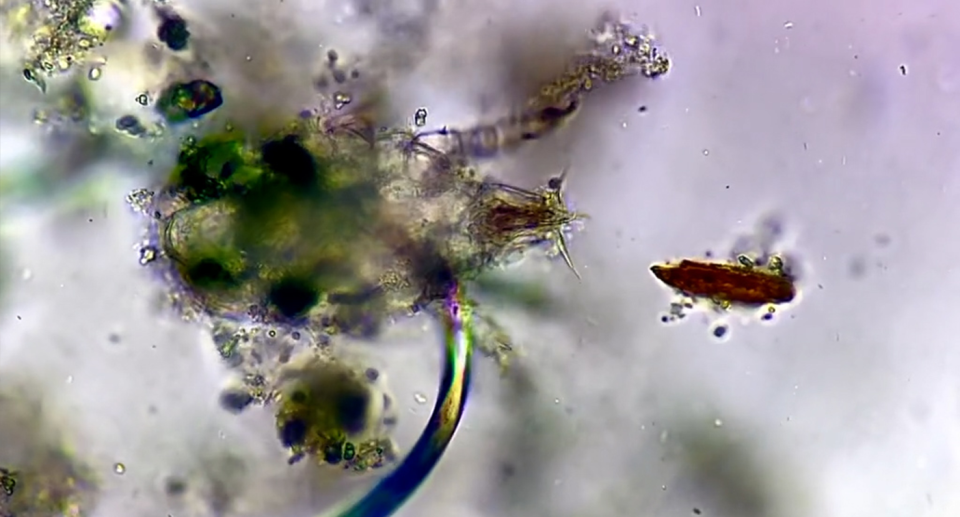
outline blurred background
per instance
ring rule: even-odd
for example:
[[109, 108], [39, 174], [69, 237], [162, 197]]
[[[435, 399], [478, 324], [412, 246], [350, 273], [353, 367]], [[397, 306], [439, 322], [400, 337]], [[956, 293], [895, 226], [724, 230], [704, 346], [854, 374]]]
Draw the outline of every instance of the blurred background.
[[[523, 352], [504, 377], [493, 362], [478, 358], [474, 389], [463, 423], [437, 470], [399, 515], [477, 517], [522, 516], [945, 517], [960, 513], [960, 323], [952, 315], [960, 305], [960, 21], [960, 8], [935, 0], [863, 2], [727, 0], [509, 3], [503, 0], [171, 2], [190, 19], [198, 45], [207, 44], [218, 82], [244, 88], [264, 106], [307, 99], [310, 81], [330, 47], [397, 72], [389, 87], [393, 108], [404, 117], [426, 106], [429, 126], [467, 125], [500, 112], [568, 50], [606, 9], [649, 26], [674, 62], [671, 73], [657, 81], [631, 80], [599, 91], [570, 129], [485, 165], [508, 182], [534, 188], [569, 164], [569, 202], [592, 217], [570, 243], [580, 282], [558, 261], [527, 260], [503, 276], [535, 284], [552, 301], [546, 309], [519, 311], [493, 296], [484, 300]], [[164, 285], [137, 263], [143, 222], [124, 201], [130, 189], [153, 186], [169, 169], [176, 132], [151, 142], [103, 131], [97, 136], [33, 120], [55, 97], [23, 79], [16, 45], [4, 43], [0, 113], [0, 467], [33, 454], [39, 443], [57, 444], [49, 464], [83, 463], [96, 516], [305, 516], [343, 495], [330, 480], [302, 465], [287, 466], [267, 410], [230, 414], [216, 402], [227, 377], [208, 334], [160, 308]], [[680, 258], [725, 257], [746, 247], [784, 253], [799, 272], [800, 300], [763, 322], [757, 314], [693, 312], [675, 324], [660, 321], [676, 297], [649, 274], [650, 264]], [[375, 343], [343, 342], [344, 355], [380, 371], [397, 407], [399, 453], [412, 446], [432, 407], [439, 370], [437, 324], [425, 317], [400, 322]], [[142, 73], [116, 50], [87, 96], [101, 123], [136, 109]], [[273, 66], [287, 82], [260, 79]], [[225, 116], [253, 107], [225, 104]], [[129, 17], [134, 35], [147, 18]], [[715, 325], [729, 325], [726, 337], [714, 337]]]

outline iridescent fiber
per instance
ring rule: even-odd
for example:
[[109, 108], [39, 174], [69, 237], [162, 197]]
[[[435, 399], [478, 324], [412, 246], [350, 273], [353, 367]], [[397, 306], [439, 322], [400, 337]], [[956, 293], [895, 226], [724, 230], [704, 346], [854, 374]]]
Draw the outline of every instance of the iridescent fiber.
[[444, 327], [444, 364], [438, 391], [437, 401], [428, 424], [410, 452], [396, 469], [375, 485], [372, 490], [356, 501], [344, 503], [319, 517], [386, 517], [395, 513], [426, 479], [450, 443], [464, 411], [471, 377], [471, 362], [474, 340], [470, 310], [461, 286], [453, 286], [444, 302], [441, 316]]

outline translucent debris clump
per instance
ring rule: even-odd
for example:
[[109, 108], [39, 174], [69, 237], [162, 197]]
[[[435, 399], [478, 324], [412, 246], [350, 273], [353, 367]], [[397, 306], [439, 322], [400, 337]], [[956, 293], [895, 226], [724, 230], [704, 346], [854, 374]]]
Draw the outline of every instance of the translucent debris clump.
[[112, 35], [121, 28], [125, 18], [125, 3], [121, 0], [50, 0], [42, 2], [11, 1], [9, 5], [4, 5], [3, 13], [14, 37], [23, 42], [25, 54], [23, 74], [26, 79], [38, 85], [42, 90], [46, 91], [46, 79], [65, 72], [85, 62], [94, 50], [110, 39]]

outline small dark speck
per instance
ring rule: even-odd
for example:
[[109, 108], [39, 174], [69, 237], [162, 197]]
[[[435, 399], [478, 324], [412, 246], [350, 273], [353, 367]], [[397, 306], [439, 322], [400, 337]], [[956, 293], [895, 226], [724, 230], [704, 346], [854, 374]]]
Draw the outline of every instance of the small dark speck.
[[889, 235], [880, 233], [874, 237], [875, 244], [879, 247], [885, 247], [889, 246], [891, 242], [891, 238]]
[[865, 258], [859, 256], [852, 258], [848, 266], [849, 276], [854, 279], [858, 279], [862, 278], [866, 275], [866, 271], [867, 267]]
[[760, 318], [764, 321], [769, 321], [773, 320], [774, 314], [769, 312], [765, 312]]
[[297, 331], [294, 331], [291, 335], [292, 339], [294, 340], [298, 340], [301, 338], [301, 334]]
[[901, 64], [899, 67], [899, 68], [901, 75], [906, 76], [907, 74], [907, 69], [906, 65]]
[[221, 394], [220, 399], [220, 403], [221, 407], [231, 413], [238, 414], [248, 407], [253, 401], [253, 397], [248, 393], [242, 391], [228, 390]]
[[94, 219], [90, 218], [89, 217], [88, 222], [92, 222], [91, 223], [94, 221], [92, 220]]
[[162, 21], [157, 30], [157, 36], [159, 40], [167, 45], [172, 51], [181, 51], [187, 48], [190, 34], [186, 21], [173, 13], [164, 13]]
[[152, 166], [154, 165], [154, 161], [153, 160], [149, 160], [147, 163], [148, 166]]
[[19, 315], [16, 316], [18, 320], [22, 320], [21, 316]]
[[725, 325], [718, 325], [713, 329], [712, 334], [717, 338], [722, 338], [726, 335], [728, 331], [728, 327]]
[[516, 468], [513, 464], [508, 462], [504, 462], [501, 466], [501, 473], [504, 478], [508, 478], [513, 477], [516, 473]]
[[146, 132], [146, 128], [142, 125], [136, 117], [132, 115], [124, 115], [117, 119], [115, 125], [116, 129], [121, 132], [126, 133], [132, 136], [141, 136]]
[[374, 368], [367, 368], [365, 372], [365, 375], [367, 379], [371, 382], [372, 382], [376, 381], [379, 377], [379, 371]]
[[702, 511], [698, 508], [694, 508], [693, 510], [693, 514], [697, 515], [701, 515], [702, 513]]
[[730, 189], [730, 185], [726, 185], [725, 188], [726, 189]]
[[108, 335], [108, 339], [110, 343], [117, 344], [121, 342], [121, 338], [119, 334], [117, 333], [111, 333]]
[[185, 481], [179, 478], [175, 477], [169, 477], [165, 482], [165, 491], [168, 496], [179, 496], [184, 494], [187, 489], [187, 485]]
[[648, 110], [647, 106], [643, 105], [641, 105], [638, 109], [637, 111], [640, 113], [644, 113]]

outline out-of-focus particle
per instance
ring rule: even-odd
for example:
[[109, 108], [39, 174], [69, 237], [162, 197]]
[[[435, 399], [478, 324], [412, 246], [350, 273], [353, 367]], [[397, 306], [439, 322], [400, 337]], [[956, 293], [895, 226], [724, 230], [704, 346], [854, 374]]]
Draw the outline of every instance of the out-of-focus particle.
[[796, 297], [797, 292], [793, 279], [782, 270], [782, 266], [769, 268], [751, 267], [740, 264], [717, 262], [706, 262], [684, 259], [678, 264], [656, 264], [651, 267], [652, 274], [662, 282], [689, 297], [710, 299], [723, 304], [732, 304], [748, 306], [758, 306], [768, 304], [778, 304], [790, 302]]
[[254, 397], [250, 394], [244, 391], [236, 389], [228, 389], [221, 393], [219, 400], [221, 407], [230, 413], [239, 414], [255, 401]]
[[0, 490], [6, 497], [13, 497], [18, 482], [16, 473], [0, 466]]
[[116, 120], [115, 125], [116, 130], [131, 136], [138, 137], [143, 136], [147, 131], [147, 130], [134, 115], [124, 115]]
[[37, 409], [39, 399], [30, 393], [27, 386], [10, 389], [4, 385], [0, 390], [0, 517], [47, 517], [51, 516], [88, 517], [93, 513], [98, 499], [96, 482], [89, 468], [73, 454], [60, 432], [50, 426]]
[[168, 122], [174, 124], [201, 117], [219, 108], [224, 103], [220, 88], [212, 82], [205, 80], [195, 80], [184, 83], [178, 83], [170, 86], [160, 94], [156, 104], [157, 109], [165, 118]]
[[102, 69], [98, 66], [94, 66], [89, 69], [88, 74], [88, 79], [92, 81], [98, 81], [102, 76]]
[[338, 92], [333, 95], [334, 105], [335, 109], [339, 110], [343, 108], [352, 102], [352, 98], [349, 94], [342, 92]]
[[164, 492], [171, 497], [178, 497], [183, 495], [186, 493], [188, 486], [186, 480], [173, 476], [166, 479], [164, 483]]
[[114, 464], [114, 472], [118, 475], [123, 475], [126, 471], [126, 466], [122, 463], [119, 462]]
[[414, 122], [417, 127], [421, 127], [425, 126], [428, 113], [426, 108], [420, 108], [416, 110], [415, 115]]
[[46, 93], [47, 87], [46, 82], [43, 77], [38, 74], [37, 72], [30, 68], [25, 68], [23, 71], [23, 76], [25, 80], [33, 84], [39, 88], [42, 93]]
[[181, 51], [187, 48], [190, 35], [186, 21], [177, 14], [170, 12], [160, 12], [161, 20], [162, 20], [157, 30], [157, 36], [160, 41], [167, 45], [167, 47], [174, 51]]

